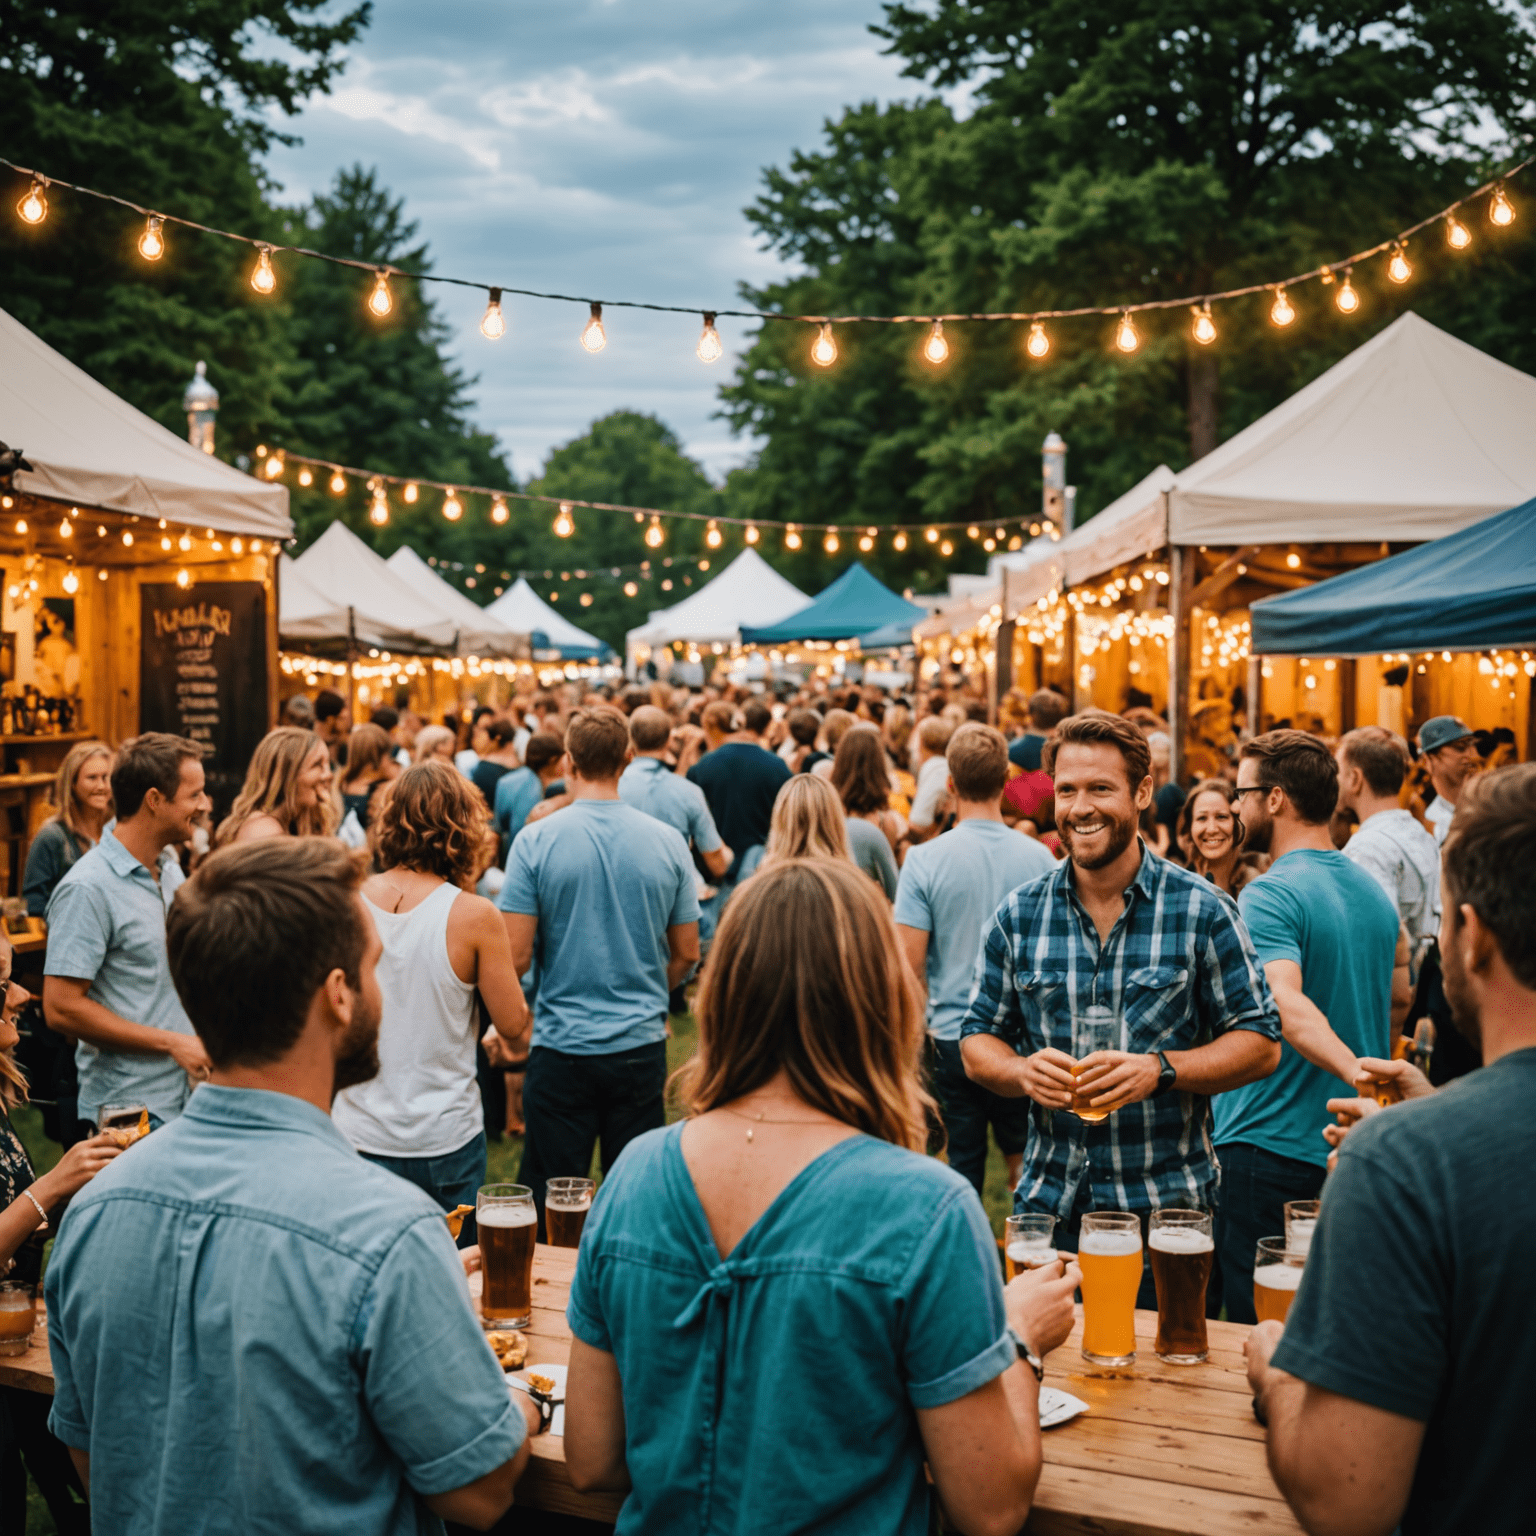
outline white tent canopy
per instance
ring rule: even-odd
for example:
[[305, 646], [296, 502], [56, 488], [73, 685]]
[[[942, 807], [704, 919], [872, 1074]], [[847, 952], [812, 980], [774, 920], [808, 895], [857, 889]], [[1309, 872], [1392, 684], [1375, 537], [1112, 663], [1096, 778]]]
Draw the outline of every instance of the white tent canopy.
[[211, 528], [224, 533], [285, 539], [292, 535], [287, 487], [258, 480], [192, 446], [112, 393], [0, 308], [0, 440], [22, 451], [33, 470], [18, 472], [13, 483], [19, 491], [93, 508]]
[[449, 584], [408, 546], [402, 546], [385, 562], [389, 569], [412, 586], [419, 595], [460, 625], [458, 649], [468, 654], [506, 656], [526, 655], [529, 636], [516, 632]]
[[660, 647], [676, 641], [698, 644], [738, 644], [742, 627], [765, 627], [782, 621], [810, 604], [810, 598], [772, 568], [755, 549], [748, 547], [703, 587], [671, 607], [651, 612], [649, 623], [626, 634], [626, 650], [632, 650], [637, 643]]
[[602, 650], [604, 642], [575, 625], [538, 597], [525, 578], [519, 577], [515, 584], [482, 611], [520, 635], [543, 634], [551, 649], [575, 649]]

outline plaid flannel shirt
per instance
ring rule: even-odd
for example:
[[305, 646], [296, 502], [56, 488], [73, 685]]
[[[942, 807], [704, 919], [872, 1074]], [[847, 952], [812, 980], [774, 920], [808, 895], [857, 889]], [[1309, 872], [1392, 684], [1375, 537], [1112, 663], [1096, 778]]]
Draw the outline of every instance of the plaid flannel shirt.
[[[1135, 1052], [1192, 1049], [1231, 1029], [1252, 1030], [1274, 1040], [1282, 1036], [1278, 1012], [1236, 904], [1206, 880], [1153, 855], [1143, 844], [1141, 865], [1125, 893], [1125, 907], [1104, 944], [1076, 892], [1071, 861], [1006, 897], [985, 934], [962, 1036], [993, 1033], [1024, 1056], [1049, 1046], [1073, 1055], [1073, 1015], [1095, 1004], [1108, 1007], [1119, 1022], [1118, 1049]], [[1031, 1103], [1031, 1126], [1015, 1206], [1069, 1217], [1085, 1176], [1093, 1209], [1149, 1210], [1169, 1206], [1209, 1206], [1218, 1171], [1211, 1143], [1209, 1099], [1204, 1095], [1170, 1092], [1124, 1107], [1096, 1124]]]

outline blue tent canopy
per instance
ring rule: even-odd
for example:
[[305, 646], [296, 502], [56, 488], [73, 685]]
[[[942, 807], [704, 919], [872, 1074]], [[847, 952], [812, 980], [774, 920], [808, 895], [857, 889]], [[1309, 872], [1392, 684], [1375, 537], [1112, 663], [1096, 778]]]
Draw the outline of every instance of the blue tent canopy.
[[1394, 651], [1471, 650], [1536, 644], [1536, 503], [1535, 499], [1447, 536], [1346, 574], [1253, 604], [1251, 650], [1258, 655], [1308, 654], [1357, 655]]
[[782, 644], [808, 640], [838, 640], [855, 638], [892, 624], [906, 624], [909, 628], [927, 615], [925, 609], [902, 598], [883, 585], [858, 562], [854, 562], [806, 607], [777, 624], [760, 628], [742, 627], [743, 643]]

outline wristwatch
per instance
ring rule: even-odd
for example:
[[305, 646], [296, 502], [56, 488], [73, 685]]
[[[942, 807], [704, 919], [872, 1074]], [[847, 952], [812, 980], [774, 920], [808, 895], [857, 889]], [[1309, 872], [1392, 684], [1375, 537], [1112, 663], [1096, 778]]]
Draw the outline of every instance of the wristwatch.
[[1009, 1326], [1008, 1333], [1015, 1347], [1019, 1359], [1023, 1361], [1032, 1369], [1038, 1382], [1043, 1383], [1043, 1363], [1023, 1338], [1013, 1327]]
[[1177, 1070], [1163, 1051], [1152, 1052], [1160, 1064], [1160, 1071], [1158, 1081], [1153, 1093], [1154, 1097], [1162, 1094], [1172, 1089], [1175, 1085], [1177, 1077]]
[[539, 1409], [539, 1421], [538, 1434], [547, 1433], [551, 1427], [556, 1401], [552, 1396], [529, 1386], [526, 1394]]

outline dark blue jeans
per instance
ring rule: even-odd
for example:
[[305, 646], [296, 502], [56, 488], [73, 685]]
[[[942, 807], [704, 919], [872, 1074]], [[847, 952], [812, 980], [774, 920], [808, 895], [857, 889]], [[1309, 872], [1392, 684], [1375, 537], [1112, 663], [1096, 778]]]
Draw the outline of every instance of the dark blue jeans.
[[[484, 1131], [455, 1151], [435, 1157], [405, 1158], [361, 1153], [363, 1157], [416, 1185], [448, 1211], [460, 1205], [474, 1206], [478, 1189], [485, 1183], [487, 1164], [487, 1139]], [[458, 1241], [458, 1247], [469, 1247], [477, 1241], [474, 1214], [470, 1213], [464, 1220]]]
[[1319, 1198], [1326, 1175], [1325, 1166], [1286, 1158], [1247, 1143], [1233, 1142], [1216, 1148], [1221, 1167], [1220, 1195], [1214, 1227], [1216, 1254], [1207, 1306], [1208, 1316], [1218, 1316], [1224, 1301], [1229, 1321], [1252, 1324], [1257, 1320], [1253, 1302], [1253, 1273], [1257, 1244], [1261, 1238], [1284, 1235], [1284, 1203]]
[[1027, 1142], [1031, 1101], [1027, 1098], [1008, 1098], [995, 1094], [972, 1081], [964, 1071], [960, 1042], [929, 1038], [930, 1086], [939, 1106], [947, 1136], [947, 1153], [950, 1166], [973, 1184], [979, 1196], [983, 1190], [988, 1149], [986, 1136], [991, 1125], [1001, 1151], [1007, 1154], [1021, 1154]]

